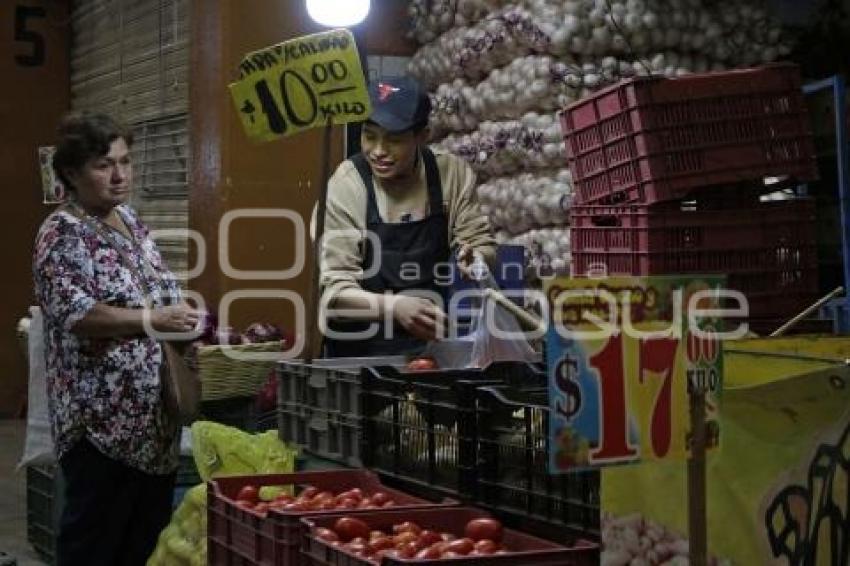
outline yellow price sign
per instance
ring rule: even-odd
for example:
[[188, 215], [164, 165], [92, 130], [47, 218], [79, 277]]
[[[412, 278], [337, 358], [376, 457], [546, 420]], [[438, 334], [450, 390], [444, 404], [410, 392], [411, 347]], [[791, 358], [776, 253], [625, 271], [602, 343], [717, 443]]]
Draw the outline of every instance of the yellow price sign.
[[[722, 320], [696, 314], [718, 308], [715, 287], [723, 281], [715, 276], [656, 276], [598, 280], [558, 278], [547, 282], [546, 291], [554, 311], [547, 335], [547, 365], [549, 376], [550, 424], [550, 472], [559, 474], [578, 468], [666, 459], [684, 459], [690, 454], [693, 439], [690, 415], [691, 394], [700, 393], [705, 397], [707, 446], [718, 446], [720, 433], [719, 401], [722, 384]], [[586, 322], [593, 315], [598, 323]]]
[[287, 41], [246, 55], [240, 64], [240, 80], [228, 86], [247, 136], [262, 141], [269, 141], [323, 125], [330, 119], [334, 125], [365, 120], [371, 111], [365, 80], [353, 35], [347, 30], [333, 30]]

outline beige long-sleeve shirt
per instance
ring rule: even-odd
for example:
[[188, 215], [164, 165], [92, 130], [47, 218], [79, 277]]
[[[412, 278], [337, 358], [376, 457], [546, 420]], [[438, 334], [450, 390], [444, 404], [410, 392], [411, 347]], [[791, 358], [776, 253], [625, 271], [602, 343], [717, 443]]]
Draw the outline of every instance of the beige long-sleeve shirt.
[[[329, 180], [324, 242], [321, 263], [321, 287], [333, 296], [341, 290], [349, 288], [360, 288], [363, 261], [362, 252], [366, 234], [367, 190], [353, 163], [345, 160]], [[464, 244], [470, 245], [492, 263], [496, 245], [487, 217], [480, 212], [475, 195], [475, 174], [466, 162], [451, 154], [432, 147], [441, 177], [444, 209], [448, 217], [450, 247], [455, 249]], [[393, 223], [401, 222], [405, 216], [409, 220], [418, 220], [428, 216], [429, 210], [425, 169], [420, 162], [417, 186], [399, 191], [389, 191], [382, 188], [379, 178], [373, 178], [379, 214], [384, 222]]]

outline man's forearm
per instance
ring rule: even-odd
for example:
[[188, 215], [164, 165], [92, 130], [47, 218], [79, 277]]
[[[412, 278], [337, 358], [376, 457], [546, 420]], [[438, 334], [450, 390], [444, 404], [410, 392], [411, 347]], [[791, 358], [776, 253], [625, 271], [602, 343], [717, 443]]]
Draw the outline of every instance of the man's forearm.
[[330, 299], [328, 312], [331, 318], [342, 318], [352, 320], [382, 320], [387, 312], [391, 310], [396, 299], [394, 295], [375, 293], [356, 288], [346, 288], [340, 290]]

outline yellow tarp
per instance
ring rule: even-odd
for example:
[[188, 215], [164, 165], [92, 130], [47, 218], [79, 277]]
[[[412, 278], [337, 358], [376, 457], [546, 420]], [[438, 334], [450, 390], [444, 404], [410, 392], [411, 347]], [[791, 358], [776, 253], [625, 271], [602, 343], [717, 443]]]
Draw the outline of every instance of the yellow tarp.
[[[850, 511], [848, 507], [848, 482], [850, 478], [850, 375], [843, 361], [850, 350], [850, 339], [794, 339], [742, 341], [728, 344], [724, 360], [725, 382], [721, 413], [723, 436], [719, 451], [708, 454], [708, 522], [710, 554], [742, 566], [768, 565], [797, 566], [847, 566], [850, 549]], [[684, 535], [687, 531], [687, 477], [684, 463], [655, 463], [603, 470], [602, 509], [618, 517], [638, 512], [645, 518]], [[843, 538], [834, 545], [824, 534], [837, 531]]]

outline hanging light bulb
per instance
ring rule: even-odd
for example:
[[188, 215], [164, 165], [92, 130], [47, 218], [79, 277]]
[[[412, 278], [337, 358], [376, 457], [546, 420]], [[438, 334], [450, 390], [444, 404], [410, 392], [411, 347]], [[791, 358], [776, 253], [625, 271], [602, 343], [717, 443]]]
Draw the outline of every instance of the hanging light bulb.
[[313, 20], [322, 25], [330, 27], [344, 27], [356, 25], [363, 21], [369, 13], [370, 5], [370, 0], [306, 0], [306, 5], [308, 13]]

